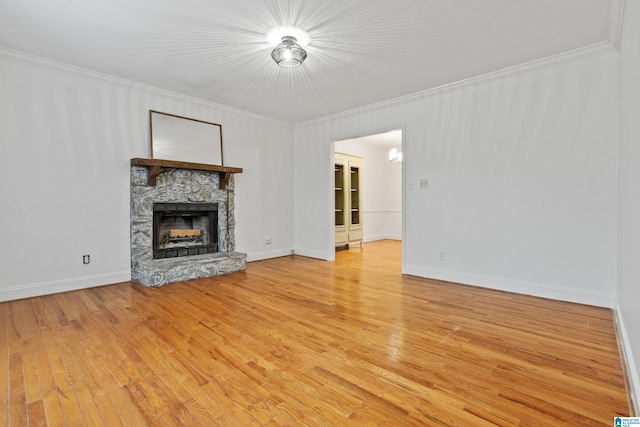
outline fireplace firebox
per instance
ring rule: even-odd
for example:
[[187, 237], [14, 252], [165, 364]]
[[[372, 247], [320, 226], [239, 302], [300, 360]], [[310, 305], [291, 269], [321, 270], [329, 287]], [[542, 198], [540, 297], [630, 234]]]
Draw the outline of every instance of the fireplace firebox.
[[207, 254], [218, 252], [218, 203], [153, 203], [153, 258], [158, 259]]

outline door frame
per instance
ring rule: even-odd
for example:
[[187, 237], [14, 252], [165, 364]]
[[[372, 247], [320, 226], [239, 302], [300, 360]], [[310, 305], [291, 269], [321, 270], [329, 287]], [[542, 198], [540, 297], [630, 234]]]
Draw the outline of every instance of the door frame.
[[402, 250], [402, 272], [404, 273], [406, 264], [405, 255], [406, 249], [405, 245], [406, 233], [406, 177], [407, 173], [406, 138], [406, 124], [403, 123], [384, 127], [367, 129], [360, 132], [354, 132], [331, 138], [328, 145], [329, 149], [327, 154], [330, 158], [328, 172], [328, 192], [327, 196], [328, 202], [329, 228], [327, 231], [329, 234], [329, 248], [327, 249], [328, 261], [335, 261], [335, 200], [333, 183], [334, 177], [336, 143], [345, 140], [360, 138], [381, 134], [394, 130], [401, 130], [401, 150], [405, 155], [403, 160], [402, 175], [402, 185], [401, 192], [402, 202], [401, 207], [402, 211], [401, 216], [402, 225], [401, 228]]

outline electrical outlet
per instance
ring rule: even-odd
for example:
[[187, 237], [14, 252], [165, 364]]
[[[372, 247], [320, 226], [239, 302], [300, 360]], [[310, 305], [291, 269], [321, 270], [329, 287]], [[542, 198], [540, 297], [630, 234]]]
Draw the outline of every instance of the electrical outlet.
[[445, 261], [446, 259], [446, 253], [444, 249], [440, 249], [442, 250], [438, 250], [438, 260], [441, 261]]
[[83, 255], [83, 264], [86, 265], [90, 264], [90, 255]]
[[429, 187], [429, 180], [427, 179], [421, 179], [419, 182], [420, 189], [428, 189]]
[[265, 244], [271, 244], [272, 242], [272, 238], [270, 236], [266, 236], [268, 237], [265, 237]]

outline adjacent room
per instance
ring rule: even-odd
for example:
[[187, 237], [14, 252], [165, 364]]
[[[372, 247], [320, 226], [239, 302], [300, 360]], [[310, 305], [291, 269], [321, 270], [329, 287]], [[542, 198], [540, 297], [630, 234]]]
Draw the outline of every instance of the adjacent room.
[[640, 412], [640, 74], [640, 3], [632, 0], [462, 0], [370, 1], [231, 0], [70, 2], [6, 0], [0, 3], [0, 143], [3, 240], [0, 250], [0, 425], [355, 425], [611, 425], [618, 416], [633, 421]]

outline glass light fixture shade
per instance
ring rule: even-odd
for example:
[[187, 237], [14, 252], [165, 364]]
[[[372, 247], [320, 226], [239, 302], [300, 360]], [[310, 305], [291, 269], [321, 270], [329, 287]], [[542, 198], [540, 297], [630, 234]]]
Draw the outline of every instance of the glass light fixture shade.
[[280, 67], [289, 68], [297, 67], [303, 63], [307, 56], [306, 51], [296, 43], [297, 41], [295, 37], [287, 36], [282, 37], [282, 42], [275, 47], [271, 54], [273, 59]]
[[402, 162], [403, 158], [403, 153], [398, 151], [396, 148], [392, 148], [389, 152], [388, 158], [392, 165]]

